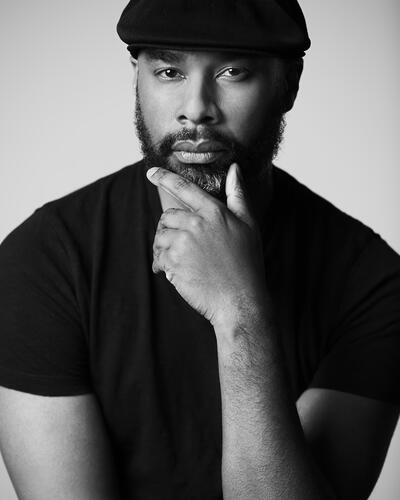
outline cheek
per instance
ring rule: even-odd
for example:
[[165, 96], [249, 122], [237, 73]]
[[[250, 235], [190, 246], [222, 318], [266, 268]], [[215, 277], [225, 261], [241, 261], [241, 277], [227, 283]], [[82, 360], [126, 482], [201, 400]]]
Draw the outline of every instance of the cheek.
[[247, 145], [260, 135], [271, 117], [274, 116], [279, 108], [279, 93], [276, 88], [274, 89], [269, 86], [259, 85], [255, 85], [250, 87], [243, 92], [239, 92], [235, 95], [231, 95], [225, 104], [225, 115], [233, 133], [243, 144]]
[[166, 133], [170, 132], [169, 128], [173, 117], [173, 109], [171, 105], [174, 101], [165, 93], [160, 92], [152, 83], [150, 79], [138, 78], [138, 91], [137, 98], [139, 98], [140, 105], [142, 112], [144, 121], [150, 133], [151, 137], [154, 141], [157, 141], [164, 137]]

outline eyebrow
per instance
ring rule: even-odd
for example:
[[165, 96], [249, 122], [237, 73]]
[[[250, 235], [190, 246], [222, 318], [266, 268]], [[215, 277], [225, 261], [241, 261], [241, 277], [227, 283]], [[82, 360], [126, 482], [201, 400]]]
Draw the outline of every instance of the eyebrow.
[[177, 52], [173, 52], [169, 50], [163, 49], [159, 49], [153, 48], [155, 49], [147, 49], [145, 53], [147, 58], [151, 61], [161, 60], [162, 61], [171, 64], [176, 64], [180, 63], [184, 59], [184, 55]]
[[[146, 48], [145, 53], [146, 58], [150, 61], [163, 61], [164, 63], [177, 65], [183, 62], [186, 58], [187, 54], [183, 51], [159, 48]], [[260, 57], [255, 54], [244, 52], [228, 52], [222, 51], [218, 53], [222, 57], [231, 60], [230, 61], [243, 59], [254, 64], [260, 63]]]

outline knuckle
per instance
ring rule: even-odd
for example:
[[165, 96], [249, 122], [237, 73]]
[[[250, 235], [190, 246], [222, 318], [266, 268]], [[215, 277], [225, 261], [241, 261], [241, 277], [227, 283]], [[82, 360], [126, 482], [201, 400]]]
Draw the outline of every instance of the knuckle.
[[153, 261], [154, 263], [158, 263], [160, 258], [161, 250], [158, 248], [154, 248], [153, 251]]
[[159, 223], [159, 227], [161, 228], [166, 227], [173, 222], [174, 218], [179, 214], [180, 210], [176, 208], [169, 208], [164, 211], [160, 217]]
[[160, 220], [164, 219], [165, 218], [166, 218], [174, 213], [174, 209], [170, 208], [166, 209], [161, 215]]
[[190, 220], [190, 227], [195, 230], [199, 229], [201, 227], [202, 223], [202, 222], [201, 218], [197, 216], [193, 216]]
[[178, 211], [179, 213], [179, 209], [174, 207], [171, 207], [167, 209], [163, 212], [163, 216], [164, 214], [167, 215], [175, 215]]
[[210, 209], [210, 213], [212, 217], [218, 220], [224, 219], [225, 218], [225, 214], [223, 208], [218, 204], [213, 204], [211, 208]]
[[153, 177], [155, 177], [160, 181], [161, 181], [170, 173], [166, 170], [162, 169], [159, 168], [153, 175]]
[[176, 264], [179, 262], [180, 258], [180, 252], [175, 248], [170, 248], [168, 252], [168, 256], [171, 263]]
[[167, 214], [164, 212], [161, 216], [159, 220], [159, 222], [157, 228], [157, 232], [163, 231], [162, 230], [165, 225], [166, 225], [168, 218], [168, 214]]
[[174, 183], [174, 188], [178, 191], [180, 191], [187, 188], [189, 186], [190, 182], [186, 179], [182, 177], [179, 177]]
[[174, 276], [174, 273], [170, 270], [166, 270], [165, 273], [165, 275], [168, 281], [173, 282], [175, 274]]
[[154, 240], [153, 245], [153, 250], [154, 252], [161, 247], [160, 240], [160, 238], [158, 234], [157, 234]]
[[157, 230], [154, 240], [154, 244], [155, 244], [158, 246], [163, 246], [167, 243], [168, 229], [164, 228], [159, 228], [161, 229]]
[[178, 236], [178, 240], [177, 242], [179, 246], [184, 248], [185, 247], [188, 245], [190, 238], [190, 234], [186, 231], [181, 231], [179, 235]]
[[239, 198], [242, 199], [246, 197], [246, 194], [244, 188], [241, 186], [236, 186], [235, 188], [234, 195]]
[[158, 273], [161, 271], [161, 267], [157, 258], [154, 257], [152, 265], [152, 269], [153, 273], [157, 274]]

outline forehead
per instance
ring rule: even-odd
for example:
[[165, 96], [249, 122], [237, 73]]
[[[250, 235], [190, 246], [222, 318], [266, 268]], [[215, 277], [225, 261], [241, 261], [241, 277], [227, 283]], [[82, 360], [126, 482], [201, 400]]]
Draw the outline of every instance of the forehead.
[[265, 64], [268, 60], [272, 60], [274, 58], [261, 55], [257, 55], [249, 53], [241, 52], [201, 50], [193, 50], [154, 48], [147, 48], [141, 50], [137, 59], [142, 59], [149, 62], [156, 61], [162, 61], [171, 64], [180, 64], [192, 59], [203, 60], [210, 63], [220, 63], [224, 61], [241, 60], [245, 60], [257, 64], [261, 63]]

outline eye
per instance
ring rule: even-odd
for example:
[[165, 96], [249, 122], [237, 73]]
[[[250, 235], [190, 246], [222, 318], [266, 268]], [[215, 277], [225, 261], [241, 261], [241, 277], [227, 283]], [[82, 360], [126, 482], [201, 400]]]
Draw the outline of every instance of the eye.
[[243, 80], [247, 78], [249, 74], [249, 72], [247, 69], [238, 67], [231, 67], [226, 69], [218, 75], [218, 76], [226, 79], [235, 81], [239, 81]]
[[181, 73], [176, 69], [172, 68], [168, 68], [157, 71], [155, 74], [160, 78], [164, 80], [173, 80], [182, 79], [183, 77]]

